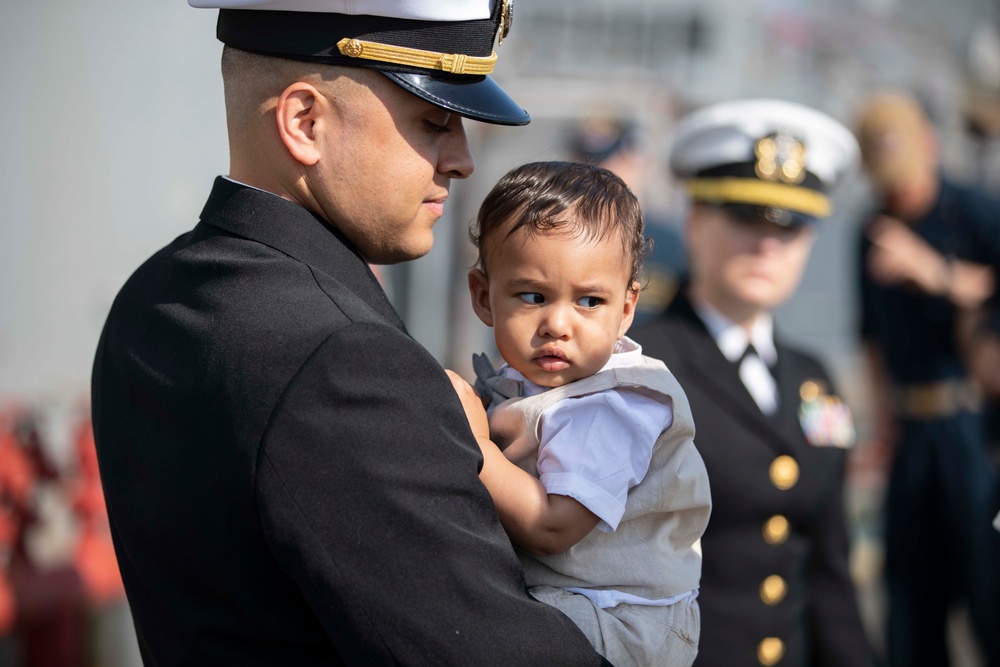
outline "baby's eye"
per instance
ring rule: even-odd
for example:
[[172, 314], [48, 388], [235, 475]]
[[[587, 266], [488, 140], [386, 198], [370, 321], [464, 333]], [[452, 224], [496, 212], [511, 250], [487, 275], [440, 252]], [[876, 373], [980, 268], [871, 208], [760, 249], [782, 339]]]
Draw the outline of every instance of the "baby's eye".
[[538, 293], [521, 293], [517, 295], [520, 299], [526, 303], [530, 304], [537, 305], [544, 303], [544, 299], [542, 295]]
[[589, 296], [580, 298], [577, 302], [577, 304], [586, 308], [595, 308], [603, 303], [603, 299], [595, 296]]

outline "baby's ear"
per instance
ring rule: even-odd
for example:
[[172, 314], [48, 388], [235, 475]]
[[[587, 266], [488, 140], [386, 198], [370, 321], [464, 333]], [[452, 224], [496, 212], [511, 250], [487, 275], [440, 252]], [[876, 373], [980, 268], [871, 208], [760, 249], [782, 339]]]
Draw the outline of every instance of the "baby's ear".
[[634, 319], [635, 311], [641, 287], [641, 283], [636, 281], [627, 289], [623, 310], [622, 319], [617, 338], [621, 339], [630, 327]]
[[468, 282], [473, 309], [482, 322], [489, 327], [493, 327], [493, 317], [490, 303], [489, 284], [488, 278], [484, 272], [477, 268], [472, 268], [468, 275]]

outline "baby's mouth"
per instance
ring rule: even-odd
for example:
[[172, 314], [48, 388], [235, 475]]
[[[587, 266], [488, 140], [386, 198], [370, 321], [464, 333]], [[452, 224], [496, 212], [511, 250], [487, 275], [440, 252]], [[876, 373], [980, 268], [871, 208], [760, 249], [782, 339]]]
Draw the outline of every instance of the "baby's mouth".
[[533, 362], [541, 369], [547, 371], [558, 371], [566, 368], [570, 365], [564, 353], [556, 348], [551, 350], [546, 350], [537, 356], [533, 358]]

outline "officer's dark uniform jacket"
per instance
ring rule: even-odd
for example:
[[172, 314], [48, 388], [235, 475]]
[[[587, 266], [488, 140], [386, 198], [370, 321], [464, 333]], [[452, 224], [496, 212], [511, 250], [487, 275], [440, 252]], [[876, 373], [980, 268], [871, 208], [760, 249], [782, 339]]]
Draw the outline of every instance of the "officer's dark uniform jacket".
[[684, 294], [679, 294], [662, 318], [629, 332], [646, 354], [663, 360], [679, 380], [689, 399], [696, 426], [695, 442], [704, 459], [712, 488], [713, 513], [702, 541], [704, 558], [700, 595], [702, 630], [696, 665], [707, 667], [738, 667], [756, 665], [857, 667], [871, 664], [848, 567], [848, 545], [843, 506], [845, 449], [809, 444], [797, 417], [803, 384], [832, 394], [829, 376], [815, 359], [776, 342], [778, 361], [775, 370], [780, 409], [774, 417], [763, 414], [739, 378], [737, 366], [725, 358]]
[[525, 595], [522, 572], [477, 474], [482, 458], [455, 393], [438, 363], [409, 336], [362, 258], [329, 226], [293, 202], [219, 178], [196, 228], [153, 256], [131, 278], [116, 299], [101, 339], [93, 376], [93, 414], [100, 465], [115, 544], [146, 665], [596, 665], [602, 663], [567, 617]]

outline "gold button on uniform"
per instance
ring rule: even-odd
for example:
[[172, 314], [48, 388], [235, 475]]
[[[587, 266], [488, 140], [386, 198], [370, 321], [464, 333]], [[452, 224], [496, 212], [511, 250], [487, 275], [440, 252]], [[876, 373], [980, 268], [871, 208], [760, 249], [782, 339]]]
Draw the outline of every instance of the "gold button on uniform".
[[784, 579], [778, 575], [770, 575], [762, 583], [760, 587], [760, 597], [762, 601], [769, 606], [773, 606], [779, 603], [785, 596], [787, 592], [787, 585]]
[[795, 486], [799, 478], [799, 467], [795, 459], [787, 455], [783, 455], [774, 459], [771, 464], [769, 470], [769, 474], [772, 484], [777, 488], [781, 490], [787, 490]]
[[779, 638], [773, 637], [766, 637], [758, 644], [757, 654], [758, 662], [766, 667], [775, 665], [783, 659], [784, 649], [784, 644]]
[[788, 537], [789, 531], [789, 524], [787, 519], [782, 515], [774, 515], [765, 522], [762, 531], [764, 539], [768, 544], [777, 545], [784, 543]]

